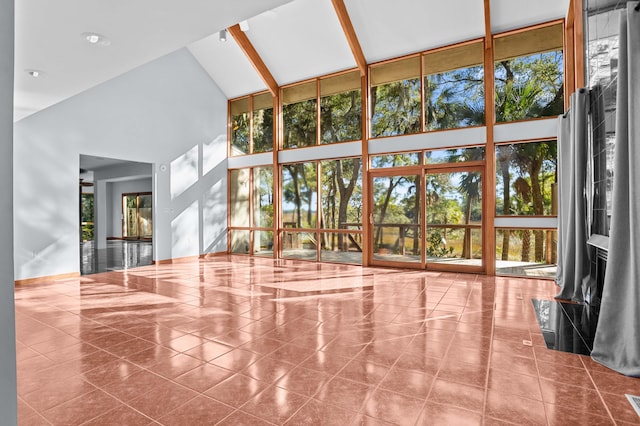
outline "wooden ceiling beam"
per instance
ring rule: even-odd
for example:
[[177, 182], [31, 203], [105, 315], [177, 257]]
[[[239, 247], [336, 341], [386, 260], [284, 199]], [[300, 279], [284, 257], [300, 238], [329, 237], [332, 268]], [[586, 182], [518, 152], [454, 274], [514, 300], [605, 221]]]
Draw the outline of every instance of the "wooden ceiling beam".
[[265, 84], [269, 91], [274, 97], [279, 95], [279, 85], [262, 59], [244, 32], [240, 28], [239, 23], [227, 29], [229, 32], [240, 47], [257, 72], [258, 74]]
[[332, 0], [332, 4], [343, 29], [345, 35], [354, 57], [361, 76], [365, 76], [367, 72], [367, 63], [360, 44], [343, 0]]

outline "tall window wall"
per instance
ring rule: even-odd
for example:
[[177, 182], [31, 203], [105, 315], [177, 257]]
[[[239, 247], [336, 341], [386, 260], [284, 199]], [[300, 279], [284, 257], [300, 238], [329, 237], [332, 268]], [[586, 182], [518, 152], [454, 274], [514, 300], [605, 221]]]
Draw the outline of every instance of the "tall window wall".
[[272, 151], [274, 143], [274, 99], [270, 93], [262, 93], [231, 101], [229, 106], [230, 112], [230, 135], [231, 141], [230, 152], [231, 156], [267, 152]]
[[[280, 134], [263, 125], [261, 134], [256, 128], [256, 111], [267, 111], [258, 98], [267, 94], [254, 95], [230, 102], [231, 144], [234, 154], [248, 154], [268, 151], [274, 146], [284, 151], [349, 141], [362, 141], [362, 152], [370, 152], [370, 140], [394, 136], [393, 141], [375, 141], [375, 153], [361, 158], [348, 154], [336, 159], [291, 160], [297, 156], [282, 152], [274, 162], [281, 186], [275, 192], [281, 213], [279, 223], [260, 224], [255, 214], [262, 204], [256, 193], [256, 168], [232, 171], [230, 200], [232, 209], [230, 239], [233, 252], [249, 253], [256, 248], [256, 232], [270, 232], [266, 241], [276, 241], [280, 250], [274, 257], [354, 263], [363, 263], [364, 233], [372, 218], [363, 222], [363, 212], [372, 215], [372, 188], [363, 194], [363, 170], [420, 166], [427, 169], [442, 163], [471, 162], [481, 169], [494, 162], [496, 187], [479, 190], [493, 192], [495, 206], [479, 205], [468, 211], [461, 234], [460, 258], [475, 258], [485, 251], [467, 247], [481, 227], [495, 233], [495, 256], [499, 272], [513, 273], [504, 266], [514, 262], [535, 268], [555, 265], [555, 193], [557, 148], [553, 133], [528, 133], [532, 127], [508, 127], [509, 123], [555, 117], [564, 111], [564, 22], [556, 22], [496, 35], [491, 38], [493, 57], [493, 87], [488, 88], [485, 79], [485, 39], [479, 39], [370, 65], [367, 91], [363, 100], [362, 80], [357, 70], [314, 79], [284, 87], [280, 94]], [[486, 152], [477, 138], [485, 133], [462, 129], [497, 125], [517, 130], [503, 131], [495, 142], [495, 152]], [[472, 218], [486, 216], [474, 209], [495, 209], [496, 223], [481, 223]], [[417, 151], [415, 138], [408, 144], [402, 135], [433, 133]], [[278, 141], [267, 144], [256, 143], [262, 134], [276, 135]], [[423, 247], [429, 247], [430, 239], [408, 232]], [[494, 115], [487, 116], [485, 106], [487, 102], [494, 102]], [[242, 172], [250, 177], [247, 189], [243, 189]], [[367, 134], [363, 134], [363, 116], [368, 117]], [[319, 151], [319, 158], [326, 158], [327, 151]], [[244, 222], [237, 222], [247, 212]], [[369, 110], [363, 115], [362, 105]], [[271, 126], [274, 110], [270, 110]]]
[[230, 200], [229, 204], [230, 216], [230, 231], [229, 236], [230, 252], [238, 254], [249, 254], [272, 257], [274, 242], [274, 202], [273, 167], [268, 166], [230, 170]]
[[358, 71], [354, 71], [324, 78], [317, 79], [288, 87], [282, 88], [283, 142], [283, 149], [299, 148], [329, 143], [362, 140], [362, 108], [361, 79]]
[[337, 160], [329, 160], [287, 164], [282, 165], [282, 257], [286, 258], [362, 264], [362, 163], [360, 158], [346, 158]]

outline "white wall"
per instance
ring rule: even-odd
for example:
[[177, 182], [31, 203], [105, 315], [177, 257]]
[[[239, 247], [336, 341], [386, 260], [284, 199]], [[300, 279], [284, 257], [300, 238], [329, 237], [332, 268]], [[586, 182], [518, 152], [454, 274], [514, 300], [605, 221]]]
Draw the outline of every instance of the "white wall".
[[152, 178], [144, 178], [142, 179], [123, 181], [109, 182], [107, 186], [109, 193], [107, 202], [110, 207], [107, 218], [107, 238], [122, 238], [122, 194], [129, 193], [152, 192]]
[[17, 402], [15, 326], [13, 256], [13, 210], [12, 206], [13, 180], [13, 145], [12, 141], [13, 123], [14, 13], [14, 0], [0, 0], [0, 69], [0, 259], [0, 416], [2, 425], [17, 425]]
[[154, 223], [154, 260], [177, 258], [226, 249], [226, 98], [189, 52], [181, 49], [20, 121], [14, 125], [14, 179], [21, 184], [14, 187], [15, 237], [15, 276], [17, 280], [79, 271], [79, 238], [77, 192], [80, 154], [153, 163]]

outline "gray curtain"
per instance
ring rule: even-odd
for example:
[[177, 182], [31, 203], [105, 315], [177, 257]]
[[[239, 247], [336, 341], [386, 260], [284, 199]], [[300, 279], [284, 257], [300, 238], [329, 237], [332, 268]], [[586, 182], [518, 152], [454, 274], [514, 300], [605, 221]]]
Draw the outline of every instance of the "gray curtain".
[[558, 162], [559, 185], [558, 198], [559, 203], [558, 216], [559, 239], [558, 244], [558, 266], [556, 280], [560, 288], [560, 293], [555, 297], [559, 299], [584, 302], [584, 292], [589, 280], [590, 270], [589, 249], [587, 245], [588, 233], [588, 223], [586, 189], [588, 144], [587, 135], [588, 92], [584, 89], [580, 89], [571, 96], [569, 111], [558, 119]]
[[637, 1], [627, 3], [627, 11], [623, 11], [621, 15], [616, 115], [616, 139], [614, 148], [612, 210], [608, 257], [598, 324], [591, 356], [596, 361], [625, 375], [640, 377], [640, 145], [640, 12], [634, 11]]

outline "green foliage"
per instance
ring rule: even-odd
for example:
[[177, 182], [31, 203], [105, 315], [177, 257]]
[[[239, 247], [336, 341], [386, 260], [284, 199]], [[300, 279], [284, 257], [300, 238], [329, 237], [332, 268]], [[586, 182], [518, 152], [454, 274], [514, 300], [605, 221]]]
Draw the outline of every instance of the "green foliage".
[[468, 67], [443, 73], [426, 76], [424, 80], [426, 130], [439, 130], [479, 125], [483, 125], [485, 121], [484, 114], [484, 70], [482, 66]]
[[284, 131], [283, 148], [296, 148], [316, 145], [316, 130], [317, 126], [316, 119], [316, 107], [317, 103], [316, 99], [311, 99], [287, 105], [283, 105], [283, 125]]
[[420, 79], [410, 79], [377, 86], [371, 88], [371, 107], [372, 105], [371, 133], [372, 137], [378, 137], [418, 133], [420, 130], [420, 116], [421, 112], [420, 97]]
[[563, 63], [562, 50], [530, 55], [502, 61], [496, 62], [495, 85], [496, 115], [496, 122], [508, 122], [533, 118], [555, 116], [562, 114], [564, 109], [563, 88]]
[[253, 153], [269, 152], [273, 150], [273, 137], [274, 133], [273, 128], [273, 108], [268, 108], [254, 111], [253, 118]]
[[434, 257], [448, 257], [452, 255], [455, 249], [452, 246], [446, 247], [446, 242], [444, 239], [442, 234], [437, 230], [432, 230], [428, 238], [428, 243], [426, 251], [427, 256]]
[[321, 143], [325, 144], [337, 142], [359, 140], [362, 138], [362, 99], [360, 90], [359, 90], [321, 97]]
[[240, 114], [234, 115], [231, 118], [232, 133], [231, 131], [232, 141], [232, 146], [237, 150], [245, 154], [249, 153], [249, 131], [250, 117], [248, 112]]

